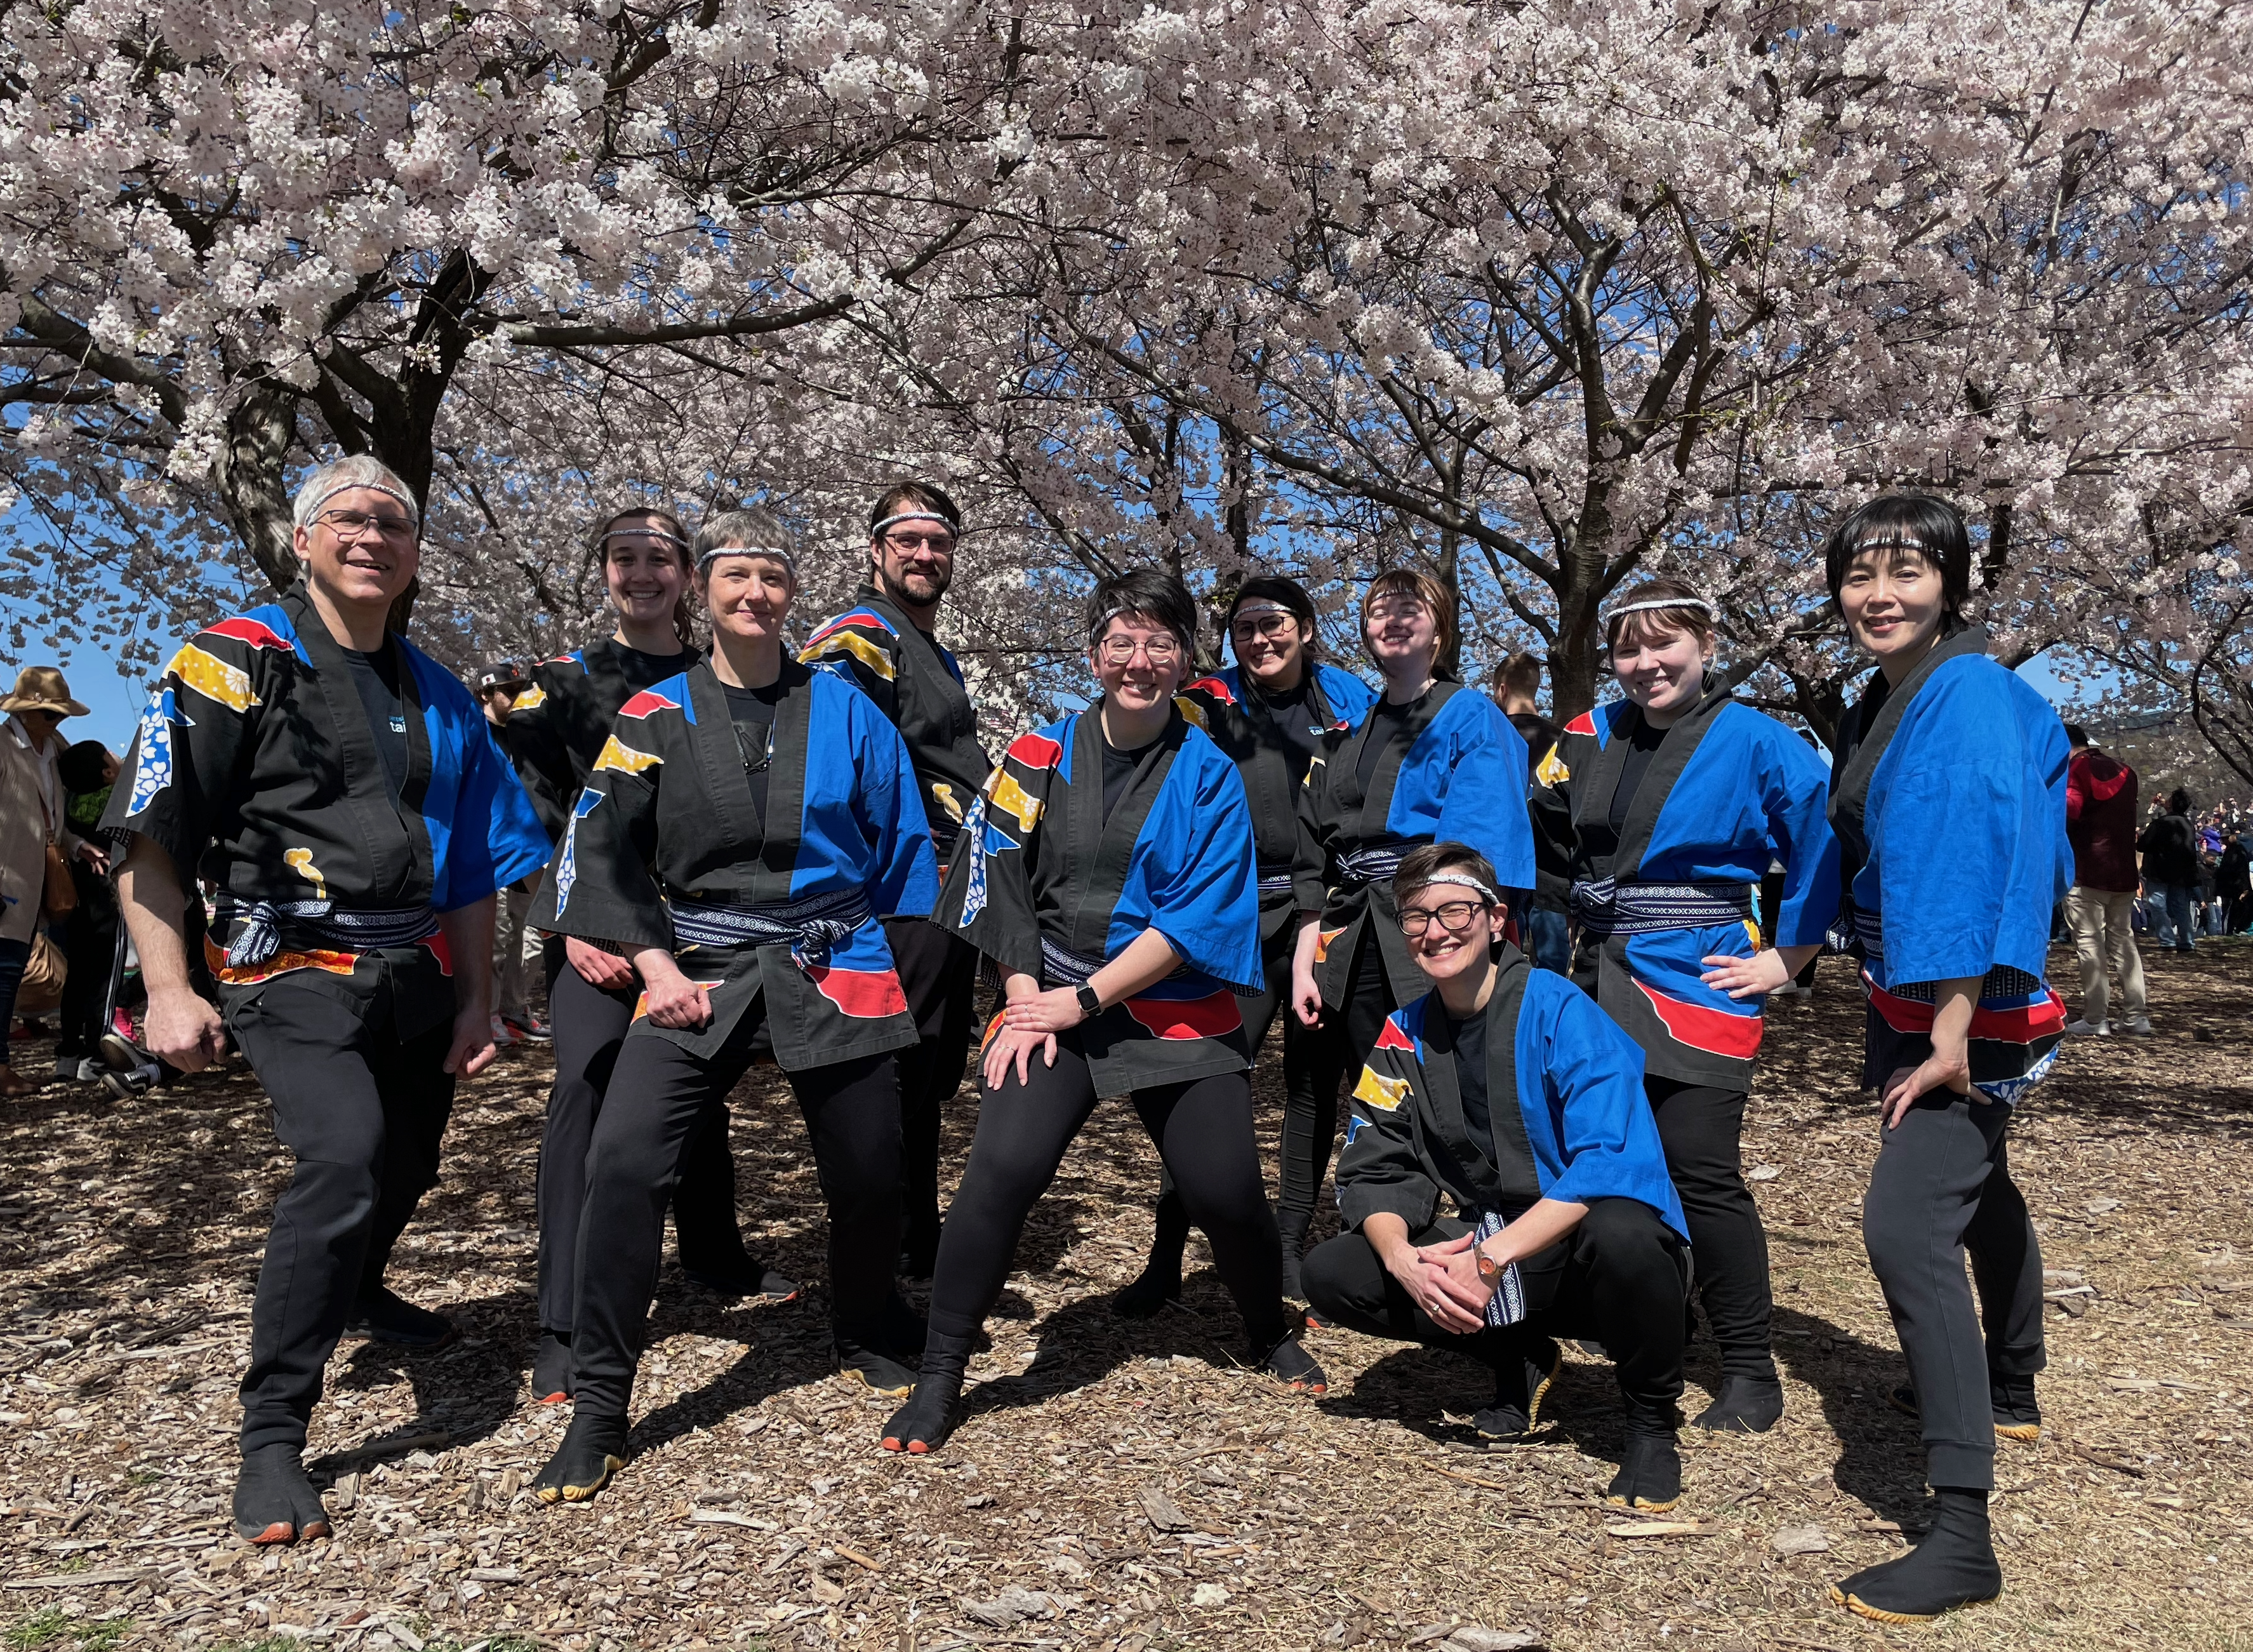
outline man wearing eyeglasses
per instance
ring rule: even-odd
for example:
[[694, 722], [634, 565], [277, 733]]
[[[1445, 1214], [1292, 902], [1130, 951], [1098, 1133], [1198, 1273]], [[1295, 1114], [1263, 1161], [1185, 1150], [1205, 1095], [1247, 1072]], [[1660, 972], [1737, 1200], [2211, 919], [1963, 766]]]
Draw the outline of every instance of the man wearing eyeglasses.
[[[178, 651], [157, 685], [101, 826], [127, 842], [118, 896], [147, 983], [146, 1044], [153, 1055], [188, 1072], [208, 1065], [230, 1035], [269, 1096], [276, 1134], [296, 1158], [293, 1179], [277, 1201], [254, 1301], [234, 1519], [239, 1537], [262, 1544], [328, 1535], [329, 1519], [300, 1460], [324, 1368], [342, 1333], [427, 1348], [451, 1335], [445, 1318], [402, 1300], [383, 1283], [392, 1249], [436, 1173], [456, 1081], [491, 1063], [490, 972], [496, 891], [542, 869], [548, 839], [468, 688], [396, 633], [396, 614], [418, 568], [418, 507], [401, 479], [374, 459], [359, 456], [316, 468], [296, 496], [294, 543], [304, 575], [278, 602], [210, 625]], [[216, 1010], [189, 986], [184, 896], [201, 876], [219, 891], [205, 950], [221, 1000]]]
[[[799, 656], [804, 664], [827, 666], [849, 676], [895, 723], [912, 758], [942, 875], [959, 828], [991, 768], [978, 738], [977, 717], [959, 663], [934, 634], [940, 603], [950, 586], [962, 528], [960, 509], [943, 490], [930, 483], [901, 480], [882, 491], [870, 514], [869, 578], [856, 592], [856, 606], [818, 626]], [[966, 944], [924, 918], [898, 918], [886, 924], [896, 967], [921, 1036], [917, 1048], [899, 1052], [905, 1209], [901, 1271], [911, 1277], [928, 1277], [937, 1254], [939, 1224], [937, 1171], [942, 1110], [961, 1084], [972, 1028], [975, 956]]]

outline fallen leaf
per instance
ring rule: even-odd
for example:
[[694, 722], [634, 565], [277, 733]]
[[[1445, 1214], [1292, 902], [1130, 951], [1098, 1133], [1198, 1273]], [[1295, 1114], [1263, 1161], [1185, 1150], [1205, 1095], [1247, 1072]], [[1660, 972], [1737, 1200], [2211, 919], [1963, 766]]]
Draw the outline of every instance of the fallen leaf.
[[1151, 1524], [1161, 1532], [1189, 1530], [1193, 1524], [1173, 1499], [1156, 1484], [1147, 1484], [1140, 1488], [1140, 1501]]
[[2122, 1201], [2112, 1198], [2101, 1198], [2087, 1202], [2082, 1208], [2087, 1214], [2093, 1216], [2101, 1216], [2120, 1208]]
[[1538, 1652], [1545, 1644], [1538, 1633], [1529, 1629], [1500, 1630], [1476, 1625], [1457, 1627], [1444, 1644], [1442, 1652]]
[[1746, 1173], [1747, 1180], [1754, 1181], [1767, 1181], [1777, 1179], [1782, 1174], [1782, 1167], [1772, 1164], [1761, 1164], [1754, 1167]]
[[1216, 1608], [1226, 1606], [1231, 1598], [1229, 1590], [1217, 1582], [1205, 1582], [1198, 1585], [1192, 1593], [1191, 1606], [1199, 1608]]

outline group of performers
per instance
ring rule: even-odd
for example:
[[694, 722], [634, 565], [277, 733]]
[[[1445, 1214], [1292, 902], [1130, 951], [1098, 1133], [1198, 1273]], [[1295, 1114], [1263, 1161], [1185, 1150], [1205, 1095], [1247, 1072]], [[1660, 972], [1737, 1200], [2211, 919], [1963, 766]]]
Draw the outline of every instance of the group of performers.
[[[1085, 611], [1092, 703], [987, 759], [963, 672], [935, 635], [964, 527], [941, 488], [901, 482], [876, 498], [856, 603], [790, 647], [799, 550], [772, 515], [623, 511], [598, 530], [614, 631], [537, 667], [496, 744], [467, 689], [398, 634], [420, 543], [412, 492], [370, 458], [317, 468], [295, 500], [302, 581], [278, 602], [206, 628], [167, 666], [104, 825], [123, 846], [118, 889], [148, 984], [145, 1042], [188, 1070], [234, 1040], [266, 1089], [296, 1171], [277, 1203], [255, 1300], [234, 1523], [255, 1544], [325, 1536], [330, 1522], [301, 1458], [325, 1361], [346, 1331], [429, 1346], [451, 1328], [384, 1284], [392, 1247], [435, 1175], [454, 1083], [493, 1059], [487, 1001], [496, 892], [537, 879], [557, 1065], [540, 1158], [536, 1397], [573, 1413], [534, 1489], [548, 1502], [585, 1502], [621, 1470], [669, 1206], [689, 1279], [736, 1297], [797, 1292], [746, 1249], [737, 1225], [725, 1101], [751, 1063], [771, 1060], [797, 1096], [828, 1213], [827, 1296], [838, 1369], [902, 1403], [882, 1446], [927, 1453], [959, 1424], [966, 1370], [1032, 1209], [1102, 1098], [1127, 1098], [1163, 1163], [1151, 1257], [1116, 1309], [1147, 1316], [1179, 1296], [1187, 1230], [1203, 1230], [1258, 1369], [1284, 1394], [1325, 1391], [1307, 1324], [1459, 1349], [1494, 1373], [1477, 1431], [1506, 1440], [1536, 1427], [1566, 1337], [1600, 1347], [1615, 1368], [1626, 1425], [1615, 1503], [1659, 1511], [1682, 1493], [1676, 1429], [1693, 1296], [1719, 1345], [1724, 1382], [1696, 1426], [1760, 1432], [1781, 1418], [1765, 1240], [1740, 1160], [1762, 1003], [1830, 939], [1861, 959], [1882, 1144], [1865, 1206], [1866, 1240], [1906, 1354], [1938, 1516], [1915, 1550], [1839, 1584], [1839, 1603], [1884, 1621], [1922, 1619], [2001, 1590], [1985, 1510], [1998, 1439], [2038, 1434], [2041, 1260], [2005, 1152], [2011, 1105], [2048, 1064], [2064, 1016], [2041, 980], [2051, 904], [2069, 881], [2061, 725], [1964, 622], [1970, 550], [1956, 512], [1920, 495], [1880, 498], [1842, 521], [1827, 549], [1828, 582], [1853, 639], [1878, 665], [1833, 768], [1714, 674], [1718, 613], [1686, 584], [1650, 580], [1604, 617], [1619, 697], [1531, 752], [1510, 717], [1452, 675], [1454, 603], [1421, 574], [1386, 571], [1362, 596], [1360, 638], [1381, 689], [1321, 654], [1313, 603], [1289, 579], [1248, 580], [1225, 613], [1234, 666], [1199, 675], [1196, 604], [1177, 577], [1137, 569], [1098, 582]], [[979, 1116], [967, 1163], [941, 1220], [938, 1126], [968, 1065], [980, 972], [999, 991], [978, 1055]], [[1568, 976], [1531, 967], [1516, 943], [1538, 864], [1568, 891], [1579, 944]], [[1280, 1014], [1286, 1108], [1274, 1202], [1255, 1144], [1250, 1070]], [[215, 889], [205, 944], [220, 1006], [188, 986], [186, 896]], [[1336, 1175], [1341, 1233], [1306, 1249], [1346, 1093], [1350, 1112]], [[1751, 893], [1776, 861], [1785, 868], [1775, 934], [1760, 933]], [[927, 1320], [901, 1294], [901, 1278], [930, 1279]]]

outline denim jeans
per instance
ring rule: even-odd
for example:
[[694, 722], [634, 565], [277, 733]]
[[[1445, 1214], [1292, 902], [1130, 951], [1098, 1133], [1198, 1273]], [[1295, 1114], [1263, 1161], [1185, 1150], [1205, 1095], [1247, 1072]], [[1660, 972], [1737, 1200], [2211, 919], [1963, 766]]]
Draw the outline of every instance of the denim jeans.
[[2153, 911], [2155, 934], [2167, 944], [2180, 951], [2193, 950], [2196, 931], [2194, 885], [2152, 882], [2149, 886]]
[[1568, 919], [1566, 912], [1536, 906], [1526, 911], [1527, 952], [1535, 966], [1564, 975], [1570, 972], [1570, 945]]

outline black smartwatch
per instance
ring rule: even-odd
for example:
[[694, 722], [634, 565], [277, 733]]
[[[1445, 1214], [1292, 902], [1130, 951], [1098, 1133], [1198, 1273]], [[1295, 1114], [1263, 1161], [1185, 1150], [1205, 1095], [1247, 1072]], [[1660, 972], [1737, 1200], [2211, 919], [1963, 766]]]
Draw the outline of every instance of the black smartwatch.
[[1083, 982], [1078, 985], [1076, 990], [1076, 997], [1085, 1019], [1092, 1019], [1102, 1012], [1103, 1007], [1100, 998], [1090, 983]]

